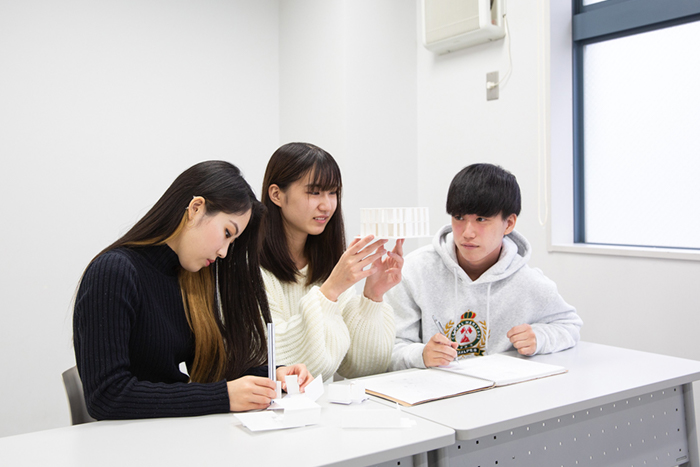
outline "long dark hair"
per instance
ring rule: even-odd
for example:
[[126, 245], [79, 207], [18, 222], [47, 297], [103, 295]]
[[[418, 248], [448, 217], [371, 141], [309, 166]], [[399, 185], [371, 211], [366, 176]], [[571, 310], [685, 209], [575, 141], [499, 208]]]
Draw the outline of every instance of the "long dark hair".
[[212, 382], [240, 377], [248, 368], [265, 364], [267, 356], [264, 322], [272, 322], [260, 271], [259, 255], [264, 207], [259, 201], [237, 167], [225, 161], [205, 161], [191, 167], [178, 176], [152, 208], [124, 235], [97, 255], [122, 247], [134, 248], [150, 245], [161, 245], [181, 232], [187, 221], [186, 209], [194, 196], [204, 197], [207, 216], [219, 213], [241, 214], [251, 210], [251, 218], [246, 228], [230, 247], [225, 258], [217, 259], [215, 267], [202, 269], [194, 273], [181, 269], [179, 279], [186, 315], [195, 337], [195, 356], [190, 379], [196, 382]]
[[269, 187], [275, 183], [283, 192], [293, 183], [310, 173], [312, 184], [322, 191], [333, 190], [337, 192], [337, 208], [321, 234], [308, 236], [303, 251], [308, 261], [309, 271], [307, 278], [307, 285], [317, 283], [326, 280], [345, 250], [345, 236], [341, 204], [342, 180], [339, 167], [331, 155], [317, 146], [306, 143], [288, 143], [277, 149], [269, 160], [264, 177], [261, 195], [261, 199], [268, 211], [260, 262], [262, 266], [284, 282], [296, 282], [298, 271], [289, 251], [286, 233], [280, 207], [273, 203], [269, 196]]

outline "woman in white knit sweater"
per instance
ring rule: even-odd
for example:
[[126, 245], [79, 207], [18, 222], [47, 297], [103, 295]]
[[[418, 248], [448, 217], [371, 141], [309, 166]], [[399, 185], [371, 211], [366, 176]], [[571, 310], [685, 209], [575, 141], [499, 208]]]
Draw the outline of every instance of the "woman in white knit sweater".
[[[391, 252], [384, 249], [385, 239], [372, 243], [373, 236], [353, 240], [346, 251], [341, 204], [342, 181], [339, 168], [332, 156], [322, 149], [308, 143], [290, 143], [280, 147], [272, 156], [267, 166], [262, 189], [262, 201], [268, 209], [263, 246], [260, 260], [271, 314], [275, 325], [276, 358], [279, 363], [298, 362], [305, 363], [312, 375], [328, 380], [337, 372], [344, 377], [357, 377], [386, 371], [391, 358], [395, 334], [393, 309], [383, 301], [383, 294], [400, 282], [403, 262], [401, 239]], [[366, 278], [363, 294], [358, 296], [352, 285]]]

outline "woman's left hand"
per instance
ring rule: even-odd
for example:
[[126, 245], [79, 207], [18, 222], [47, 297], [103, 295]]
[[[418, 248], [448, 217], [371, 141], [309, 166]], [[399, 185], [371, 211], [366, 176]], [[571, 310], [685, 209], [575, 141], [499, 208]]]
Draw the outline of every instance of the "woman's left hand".
[[403, 248], [404, 239], [398, 239], [394, 248], [384, 257], [377, 259], [372, 265], [372, 269], [377, 269], [374, 273], [366, 278], [364, 289], [364, 296], [376, 302], [381, 302], [385, 293], [400, 282], [402, 277], [401, 271], [404, 263], [403, 252]]
[[280, 367], [276, 369], [276, 376], [277, 380], [282, 382], [282, 389], [286, 391], [286, 385], [285, 376], [290, 375], [297, 375], [297, 381], [301, 392], [305, 392], [303, 390], [307, 385], [313, 381], [314, 377], [310, 373], [305, 365], [306, 364], [295, 364], [293, 365]]

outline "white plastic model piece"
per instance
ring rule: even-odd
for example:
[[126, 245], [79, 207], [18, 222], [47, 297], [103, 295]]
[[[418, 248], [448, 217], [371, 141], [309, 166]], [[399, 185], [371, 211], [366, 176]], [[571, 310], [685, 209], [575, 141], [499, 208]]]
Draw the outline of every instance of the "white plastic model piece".
[[348, 405], [354, 403], [361, 403], [368, 399], [363, 381], [341, 381], [343, 382], [332, 383], [327, 386], [328, 392], [327, 399], [328, 397], [329, 402]]
[[387, 238], [392, 239], [422, 237], [430, 237], [428, 207], [409, 207], [407, 208], [365, 208], [361, 209], [361, 226], [360, 237], [364, 237], [371, 234], [378, 238]]

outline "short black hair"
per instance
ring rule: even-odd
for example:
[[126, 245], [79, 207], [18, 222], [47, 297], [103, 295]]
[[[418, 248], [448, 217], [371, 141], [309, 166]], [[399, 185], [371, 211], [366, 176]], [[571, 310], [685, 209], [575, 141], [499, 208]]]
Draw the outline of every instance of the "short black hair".
[[469, 165], [456, 174], [451, 183], [448, 192], [446, 206], [447, 213], [452, 216], [461, 216], [471, 214], [487, 217], [492, 217], [500, 213], [503, 220], [512, 214], [519, 215], [521, 208], [521, 196], [520, 189], [515, 176], [501, 167], [485, 163]]

